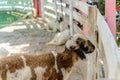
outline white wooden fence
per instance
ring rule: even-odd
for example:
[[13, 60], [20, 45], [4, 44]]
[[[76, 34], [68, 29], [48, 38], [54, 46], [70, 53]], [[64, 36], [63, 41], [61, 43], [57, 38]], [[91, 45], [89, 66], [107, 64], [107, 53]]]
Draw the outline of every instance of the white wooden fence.
[[[45, 18], [50, 19], [50, 21], [54, 20], [56, 19], [56, 15], [58, 16], [58, 14], [56, 14], [56, 11], [60, 14], [62, 13], [61, 8], [61, 4], [63, 8], [63, 13], [65, 16], [65, 20], [69, 22], [69, 18], [70, 12], [71, 12], [69, 7], [70, 5], [70, 1], [73, 1], [72, 4], [73, 7], [76, 8], [80, 10], [81, 11], [77, 12], [74, 10], [72, 11], [73, 15], [73, 19], [74, 19], [82, 24], [82, 25], [87, 26], [88, 30], [89, 36], [88, 36], [91, 41], [93, 41], [96, 46], [96, 51], [94, 53], [96, 54], [92, 54], [88, 56], [87, 69], [86, 80], [101, 80], [101, 78], [104, 78], [106, 80], [120, 80], [120, 54], [118, 50], [118, 48], [110, 30], [104, 18], [100, 13], [96, 6], [95, 5], [91, 6], [81, 1], [77, 0], [62, 0], [62, 3], [60, 3], [60, 0], [45, 0], [41, 0], [42, 13], [42, 17]], [[56, 8], [56, 3], [57, 3], [57, 7]], [[54, 1], [58, 1], [56, 2]]]

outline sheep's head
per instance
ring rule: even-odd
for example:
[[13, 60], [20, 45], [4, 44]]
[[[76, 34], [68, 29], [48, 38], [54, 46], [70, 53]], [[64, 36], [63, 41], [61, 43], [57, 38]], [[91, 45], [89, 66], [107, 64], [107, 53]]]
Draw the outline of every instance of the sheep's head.
[[[85, 56], [83, 51], [80, 49], [79, 45], [75, 42], [73, 38], [69, 40], [68, 40], [65, 45], [66, 48], [69, 53], [70, 51], [70, 54], [68, 54], [73, 56], [73, 60], [76, 61], [78, 60], [78, 56], [81, 60], [86, 59], [86, 56]], [[72, 53], [72, 54], [71, 55], [71, 53]], [[73, 53], [74, 53], [74, 54], [73, 55]]]
[[71, 39], [66, 42], [65, 47], [69, 50], [77, 50], [79, 48], [79, 44], [78, 46], [75, 41]]
[[[95, 50], [95, 46], [92, 44], [92, 42], [89, 41], [88, 39], [85, 37], [85, 35], [82, 35], [82, 34], [76, 34], [69, 40], [66, 42], [65, 47], [66, 47], [66, 49], [69, 51], [72, 52], [72, 51], [76, 53], [75, 55], [77, 54], [77, 56], [79, 56], [81, 58], [81, 60], [86, 59], [86, 57], [85, 54], [92, 53]], [[84, 54], [84, 53], [86, 53]]]
[[77, 44], [78, 44], [81, 50], [83, 50], [87, 55], [87, 53], [91, 53], [95, 50], [95, 46], [93, 45], [91, 41], [88, 40], [85, 36], [86, 35], [81, 34], [77, 34], [73, 36], [73, 38], [76, 43]]

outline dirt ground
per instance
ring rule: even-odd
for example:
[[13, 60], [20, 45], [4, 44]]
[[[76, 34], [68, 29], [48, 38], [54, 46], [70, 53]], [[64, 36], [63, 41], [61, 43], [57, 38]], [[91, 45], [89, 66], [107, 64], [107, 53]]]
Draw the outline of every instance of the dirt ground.
[[[45, 21], [42, 21], [41, 19], [38, 19], [34, 20], [22, 20], [15, 23], [14, 23], [8, 27], [4, 28], [0, 30], [0, 47], [3, 47], [9, 51], [9, 52], [14, 54], [15, 53], [23, 53], [38, 54], [42, 52], [48, 52], [54, 50], [56, 50], [61, 51], [62, 49], [61, 47], [55, 46], [49, 46], [45, 45], [47, 41], [48, 42], [49, 41], [54, 37], [55, 33], [44, 30], [43, 28], [45, 24]], [[86, 61], [79, 61], [75, 66], [73, 69], [71, 74], [69, 80], [86, 80]]]

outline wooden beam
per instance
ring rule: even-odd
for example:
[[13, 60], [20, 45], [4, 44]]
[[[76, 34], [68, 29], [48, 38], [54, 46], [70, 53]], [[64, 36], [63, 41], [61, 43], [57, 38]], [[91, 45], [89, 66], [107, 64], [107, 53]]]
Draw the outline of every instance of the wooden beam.
[[88, 26], [89, 30], [89, 36], [91, 36], [94, 31], [95, 33], [95, 28], [97, 24], [97, 6], [96, 5], [94, 6], [90, 6], [89, 9], [89, 13], [88, 17], [89, 27]]

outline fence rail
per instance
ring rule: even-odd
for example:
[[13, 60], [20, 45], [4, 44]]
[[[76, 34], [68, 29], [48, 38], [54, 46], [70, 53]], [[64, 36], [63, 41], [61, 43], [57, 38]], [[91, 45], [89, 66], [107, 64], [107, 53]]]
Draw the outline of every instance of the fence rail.
[[17, 10], [15, 11], [19, 10], [17, 11], [22, 11], [26, 12], [33, 11], [34, 7], [33, 9], [33, 1], [31, 0], [2, 0], [4, 1], [0, 1], [0, 11], [10, 11]]

